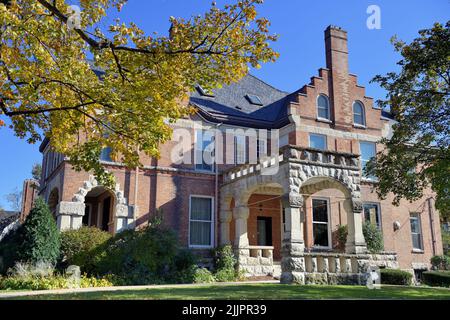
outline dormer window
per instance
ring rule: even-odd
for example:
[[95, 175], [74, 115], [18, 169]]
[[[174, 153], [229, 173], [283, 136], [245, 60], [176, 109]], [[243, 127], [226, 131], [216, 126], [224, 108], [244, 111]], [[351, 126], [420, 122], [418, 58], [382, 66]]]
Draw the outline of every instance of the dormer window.
[[353, 105], [353, 117], [354, 125], [359, 126], [365, 127], [366, 123], [365, 122], [365, 116], [364, 107], [362, 103], [358, 101], [355, 101]]
[[245, 97], [246, 97], [246, 98], [251, 104], [259, 106], [262, 106], [263, 104], [260, 98], [256, 95], [247, 94]]
[[330, 121], [331, 120], [331, 116], [329, 100], [328, 97], [322, 94], [318, 96], [317, 101], [317, 115], [318, 119], [322, 119]]
[[208, 90], [199, 85], [197, 85], [196, 88], [198, 91], [202, 96], [211, 97], [215, 97], [214, 93], [210, 90]]

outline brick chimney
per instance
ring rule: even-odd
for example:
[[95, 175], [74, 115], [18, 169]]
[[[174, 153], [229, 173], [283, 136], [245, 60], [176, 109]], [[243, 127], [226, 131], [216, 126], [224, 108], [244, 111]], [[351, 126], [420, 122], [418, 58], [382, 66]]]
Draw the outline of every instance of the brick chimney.
[[337, 129], [350, 130], [352, 126], [352, 108], [349, 91], [348, 51], [347, 38], [347, 32], [339, 27], [333, 26], [329, 26], [325, 31], [326, 65], [331, 72], [330, 87], [330, 99], [332, 107], [332, 112]]

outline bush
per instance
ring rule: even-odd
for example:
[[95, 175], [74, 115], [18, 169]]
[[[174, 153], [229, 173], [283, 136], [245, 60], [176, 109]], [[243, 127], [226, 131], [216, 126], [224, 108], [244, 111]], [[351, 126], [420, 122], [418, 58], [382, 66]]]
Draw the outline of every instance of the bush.
[[214, 275], [218, 282], [228, 282], [235, 281], [239, 278], [239, 274], [236, 269], [237, 260], [234, 254], [233, 249], [230, 245], [226, 245], [217, 248], [213, 250], [215, 274]]
[[60, 238], [55, 221], [43, 199], [39, 198], [35, 202], [33, 207], [25, 222], [16, 230], [8, 234], [0, 243], [0, 273], [5, 274], [9, 268], [13, 267], [18, 261], [34, 263], [45, 261], [51, 264], [55, 264], [60, 254]]
[[337, 232], [337, 245], [340, 250], [344, 251], [348, 235], [348, 226], [346, 225], [338, 225]]
[[168, 281], [174, 281], [175, 257], [178, 252], [178, 247], [177, 236], [172, 230], [164, 228], [159, 225], [152, 225], [140, 230], [127, 230], [118, 234], [99, 247], [96, 251], [93, 258], [93, 267], [92, 274], [99, 275], [104, 275], [111, 274], [116, 276], [122, 284], [131, 284], [136, 285], [165, 283]]
[[112, 282], [105, 278], [99, 279], [82, 275], [79, 282], [75, 279], [69, 276], [61, 274], [55, 274], [54, 270], [52, 265], [46, 262], [39, 262], [35, 264], [18, 263], [8, 271], [8, 276], [0, 279], [0, 290], [39, 290], [66, 289], [76, 287], [86, 288], [89, 287], [98, 287], [113, 286]]
[[378, 227], [376, 225], [369, 222], [367, 222], [363, 224], [363, 233], [367, 246], [368, 251], [372, 253], [376, 253], [382, 251], [384, 247], [382, 234]]
[[422, 279], [423, 283], [430, 286], [449, 287], [450, 287], [450, 272], [446, 271], [426, 271], [428, 272], [423, 272]]
[[94, 269], [94, 259], [93, 254], [100, 246], [105, 244], [111, 237], [109, 233], [94, 227], [83, 227], [77, 230], [72, 230], [61, 232], [61, 259], [64, 265], [64, 266], [73, 265], [79, 266], [83, 272], [91, 273]]
[[174, 260], [174, 264], [172, 268], [172, 274], [173, 274], [172, 278], [174, 282], [181, 283], [191, 283], [195, 282], [197, 270], [198, 270], [197, 259], [195, 255], [189, 250], [183, 249], [179, 250]]
[[55, 265], [60, 255], [60, 235], [53, 217], [47, 205], [42, 198], [37, 198], [31, 211], [23, 225], [23, 241], [20, 247], [19, 259], [26, 262], [33, 263], [44, 261]]
[[195, 271], [194, 277], [194, 281], [193, 282], [198, 284], [199, 283], [212, 283], [216, 281], [215, 277], [214, 276], [208, 269], [204, 268], [197, 268]]
[[383, 284], [400, 285], [411, 285], [412, 281], [412, 274], [406, 271], [399, 270], [395, 269], [380, 269], [381, 277], [381, 283]]
[[440, 255], [442, 256], [433, 256], [431, 259], [431, 263], [434, 269], [437, 270], [450, 270], [450, 257], [445, 255]]

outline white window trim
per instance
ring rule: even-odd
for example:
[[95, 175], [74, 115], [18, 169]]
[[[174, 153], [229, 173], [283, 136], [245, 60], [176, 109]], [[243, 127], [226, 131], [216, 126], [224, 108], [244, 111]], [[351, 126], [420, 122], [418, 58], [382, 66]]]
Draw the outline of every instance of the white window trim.
[[[322, 134], [313, 133], [309, 133], [309, 147], [312, 148], [314, 148], [311, 145], [311, 138], [312, 136], [316, 136], [323, 137], [325, 140], [325, 148], [322, 150], [326, 150], [328, 149], [328, 145], [327, 136]], [[315, 149], [317, 149], [316, 147]]]
[[[234, 157], [235, 165], [242, 165], [246, 163], [247, 161], [247, 136], [245, 135], [235, 135], [234, 140]], [[243, 139], [243, 163], [238, 163], [238, 141], [239, 139]]]
[[[316, 112], [317, 120], [320, 121], [331, 123], [332, 123], [331, 116], [331, 111], [330, 100], [328, 96], [324, 94], [319, 94], [316, 99]], [[318, 101], [321, 96], [325, 97], [327, 99], [328, 109], [327, 107], [328, 118], [324, 118], [319, 115], [319, 105]]]
[[365, 221], [365, 216], [364, 209], [364, 205], [376, 205], [377, 207], [377, 213], [379, 224], [380, 224], [379, 229], [382, 233], [383, 229], [383, 224], [381, 211], [381, 207], [380, 203], [376, 202], [363, 202], [362, 220], [364, 223]]
[[[211, 168], [210, 170], [197, 168], [197, 165], [203, 165], [203, 151], [204, 153], [203, 146], [203, 142], [204, 132], [206, 132], [209, 130], [203, 130], [197, 129], [196, 131], [195, 129], [194, 140], [194, 170], [198, 172], [203, 172], [210, 173], [215, 172], [215, 160], [211, 165], [210, 164]], [[197, 163], [197, 154], [198, 134], [200, 132], [202, 132], [201, 150], [202, 154], [202, 163]], [[215, 144], [214, 137], [215, 136], [211, 135], [211, 141], [214, 145], [214, 153], [215, 151]]]
[[[413, 251], [418, 252], [422, 252], [424, 251], [423, 232], [422, 227], [421, 214], [417, 212], [410, 212], [410, 222], [411, 242]], [[419, 233], [413, 232], [412, 233], [411, 224], [411, 219], [415, 219], [418, 221]], [[414, 243], [412, 240], [412, 236], [413, 234], [417, 234], [420, 236], [419, 237], [421, 248], [418, 248], [414, 247]], [[414, 217], [411, 216], [414, 215]]]
[[[330, 225], [331, 223], [331, 215], [330, 198], [324, 197], [313, 197], [311, 198], [311, 202], [312, 226], [313, 246], [313, 248], [320, 249], [331, 249], [332, 247], [332, 234]], [[315, 222], [314, 220], [313, 207], [313, 200], [325, 200], [327, 203], [327, 224], [326, 222], [328, 233], [328, 246], [324, 246], [314, 245], [314, 223], [321, 224], [326, 224], [323, 222]]]
[[[191, 194], [189, 198], [189, 213], [188, 211], [189, 216], [188, 235], [188, 244], [189, 248], [205, 249], [209, 249], [214, 247], [215, 245], [214, 241], [215, 239], [215, 212], [214, 197], [210, 196], [200, 195]], [[190, 233], [191, 231], [190, 229], [191, 221], [202, 222], [210, 222], [211, 224], [211, 237], [210, 241], [211, 245], [192, 245], [190, 241], [191, 241]], [[211, 199], [211, 221], [203, 220], [191, 220], [191, 218], [192, 198], [204, 198]]]
[[[366, 117], [365, 106], [361, 101], [357, 100], [353, 102], [352, 108], [353, 120], [353, 124], [355, 127], [362, 128], [366, 128]], [[360, 104], [362, 108], [361, 113], [362, 111], [361, 117], [362, 115], [362, 124], [355, 123], [355, 118], [354, 105], [356, 104], [358, 103]]]

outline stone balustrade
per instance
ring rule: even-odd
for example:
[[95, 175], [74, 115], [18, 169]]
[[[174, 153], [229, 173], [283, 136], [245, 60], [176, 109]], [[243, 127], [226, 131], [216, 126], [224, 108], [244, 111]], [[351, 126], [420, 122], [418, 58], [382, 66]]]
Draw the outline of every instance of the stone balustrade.
[[274, 246], [250, 246], [239, 249], [239, 268], [248, 276], [269, 276], [273, 275], [274, 268], [273, 265], [273, 254]]

